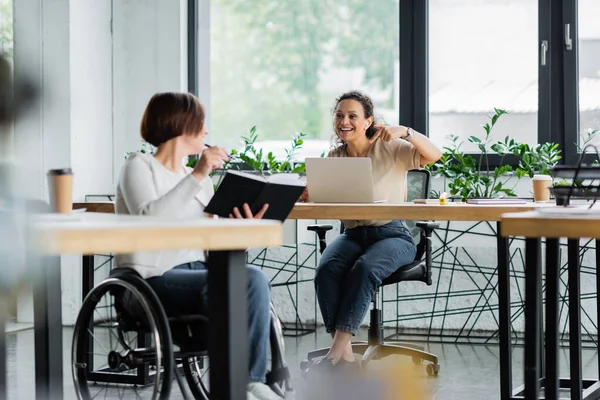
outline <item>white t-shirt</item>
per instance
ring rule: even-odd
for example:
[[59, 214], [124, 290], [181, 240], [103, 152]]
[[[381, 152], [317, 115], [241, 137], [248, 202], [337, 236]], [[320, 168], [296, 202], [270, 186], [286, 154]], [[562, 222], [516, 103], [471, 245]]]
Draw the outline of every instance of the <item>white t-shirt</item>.
[[[167, 169], [151, 155], [140, 153], [132, 153], [122, 168], [117, 188], [115, 210], [119, 214], [163, 216], [186, 219], [207, 218], [204, 209], [214, 194], [213, 182], [209, 176], [200, 182], [190, 174], [192, 170], [186, 167], [179, 173], [175, 173]], [[205, 261], [204, 252], [200, 249], [181, 251], [141, 252], [132, 254], [120, 255], [116, 256], [117, 266], [134, 268], [143, 278], [159, 276], [177, 265], [195, 261]]]

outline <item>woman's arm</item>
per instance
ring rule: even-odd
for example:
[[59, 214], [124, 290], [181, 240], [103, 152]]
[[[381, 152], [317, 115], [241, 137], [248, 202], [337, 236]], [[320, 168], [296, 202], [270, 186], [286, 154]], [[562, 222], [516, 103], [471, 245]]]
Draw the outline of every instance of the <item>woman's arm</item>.
[[[409, 141], [416, 149], [421, 156], [421, 167], [426, 165], [431, 164], [439, 160], [442, 156], [442, 152], [437, 145], [436, 145], [426, 136], [416, 131], [412, 130], [413, 134]], [[401, 127], [406, 129], [406, 133], [404, 137], [408, 134], [408, 129], [405, 127]]]
[[379, 138], [382, 140], [389, 141], [400, 138], [406, 138], [409, 134], [409, 128], [412, 132], [412, 136], [409, 141], [420, 155], [420, 165], [421, 167], [438, 161], [442, 155], [441, 150], [426, 136], [410, 128], [403, 126], [392, 126], [376, 125], [375, 128], [377, 129], [376, 133], [371, 140], [372, 143]]
[[145, 161], [140, 158], [134, 158], [125, 165], [122, 171], [119, 186], [128, 210], [131, 214], [160, 216], [163, 215], [175, 215], [181, 208], [182, 204], [186, 203], [194, 198], [202, 188], [201, 183], [191, 174], [182, 179], [176, 186], [164, 195], [159, 197], [157, 193], [153, 175], [151, 168]]

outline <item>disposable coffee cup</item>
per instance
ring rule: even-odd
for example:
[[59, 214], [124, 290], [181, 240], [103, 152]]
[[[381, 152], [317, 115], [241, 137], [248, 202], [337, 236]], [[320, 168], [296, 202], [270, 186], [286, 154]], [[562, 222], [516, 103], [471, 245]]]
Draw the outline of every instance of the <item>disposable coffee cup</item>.
[[73, 187], [73, 176], [72, 171], [69, 167], [64, 169], [53, 169], [48, 172], [48, 184], [51, 208], [54, 212], [68, 214], [72, 211], [73, 201], [72, 203]]
[[552, 177], [548, 175], [534, 175], [532, 179], [534, 199], [537, 202], [546, 201], [550, 201], [550, 188], [552, 181]]

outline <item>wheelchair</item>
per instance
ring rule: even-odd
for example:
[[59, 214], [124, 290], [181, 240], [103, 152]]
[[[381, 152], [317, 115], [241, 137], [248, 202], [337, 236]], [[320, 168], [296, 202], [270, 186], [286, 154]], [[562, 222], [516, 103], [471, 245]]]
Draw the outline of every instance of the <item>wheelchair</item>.
[[[157, 296], [150, 286], [135, 270], [128, 268], [115, 268], [110, 276], [90, 291], [83, 302], [74, 327], [72, 347], [72, 374], [75, 390], [79, 399], [107, 398], [138, 398], [165, 399], [170, 397], [173, 379], [176, 379], [185, 397], [186, 393], [181, 377], [183, 375], [190, 391], [195, 399], [210, 400], [209, 365], [207, 346], [209, 323], [208, 318], [202, 315], [187, 315], [167, 317]], [[267, 384], [280, 396], [291, 393], [288, 369], [284, 361], [284, 345], [281, 324], [271, 303], [270, 345]]]

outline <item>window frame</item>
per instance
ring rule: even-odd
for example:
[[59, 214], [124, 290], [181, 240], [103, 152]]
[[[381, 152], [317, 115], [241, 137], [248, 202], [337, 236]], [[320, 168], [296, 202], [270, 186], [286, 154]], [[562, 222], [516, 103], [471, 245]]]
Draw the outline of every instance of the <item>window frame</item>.
[[[538, 0], [538, 122], [537, 143], [553, 142], [558, 144], [562, 152], [561, 164], [574, 164], [580, 159], [576, 144], [579, 135], [578, 22], [577, 18], [578, 0], [564, 0], [560, 3], [550, 0]], [[429, 1], [415, 0], [400, 0], [400, 60], [409, 60], [406, 64], [401, 61], [400, 82], [400, 123], [414, 127], [425, 135], [429, 135], [428, 84], [429, 75], [428, 70], [429, 55], [428, 50], [428, 11]], [[565, 35], [565, 24], [570, 24], [570, 32], [573, 45], [572, 50], [566, 50], [564, 45]], [[549, 46], [545, 65], [541, 64], [542, 50], [542, 41], [547, 41]], [[497, 155], [489, 155], [490, 166], [499, 166], [501, 157]], [[505, 157], [504, 163], [516, 167], [518, 162], [517, 157]], [[593, 155], [586, 155], [584, 159], [588, 163]], [[478, 159], [481, 153], [473, 152], [474, 158]], [[425, 71], [424, 75], [418, 72]]]
[[[561, 164], [576, 164], [580, 155], [577, 149], [579, 134], [579, 124], [578, 17], [578, 0], [538, 0], [538, 122], [537, 143], [553, 142], [558, 144], [562, 152]], [[399, 114], [400, 124], [412, 127], [425, 135], [429, 135], [429, 33], [429, 0], [399, 0], [399, 12], [398, 19], [400, 34]], [[200, 46], [208, 39], [200, 36], [208, 34], [207, 30], [199, 30], [200, 0], [188, 0], [187, 30], [188, 80], [188, 91], [197, 95], [201, 92], [209, 92], [200, 88], [198, 68], [206, 69], [200, 63], [209, 63], [209, 57], [199, 58]], [[565, 24], [570, 24], [570, 33], [573, 45], [572, 50], [565, 50]], [[543, 41], [549, 42], [545, 66], [541, 63]], [[497, 155], [489, 155], [490, 166], [498, 166], [502, 157]], [[517, 167], [516, 157], [507, 156], [503, 163]], [[585, 162], [591, 162], [593, 155], [584, 155]], [[480, 153], [469, 153], [478, 158]]]

